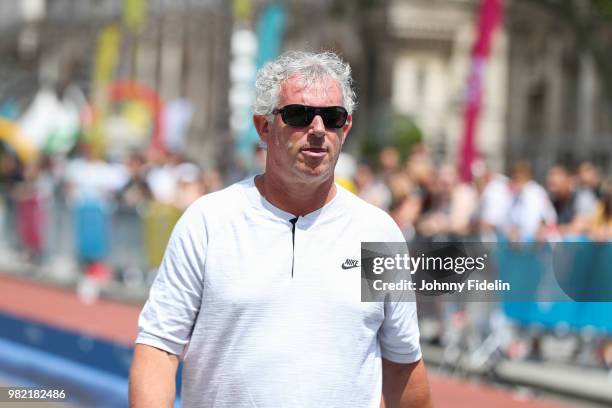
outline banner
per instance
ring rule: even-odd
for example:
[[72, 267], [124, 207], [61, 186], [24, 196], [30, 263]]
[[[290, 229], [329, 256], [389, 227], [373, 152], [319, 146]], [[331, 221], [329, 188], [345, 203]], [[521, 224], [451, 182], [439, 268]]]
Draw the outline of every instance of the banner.
[[123, 17], [124, 24], [131, 30], [136, 30], [142, 26], [144, 22], [146, 16], [147, 2], [146, 0], [124, 0]]
[[88, 141], [92, 144], [94, 155], [97, 157], [104, 157], [106, 148], [103, 130], [105, 125], [105, 121], [108, 111], [108, 99], [106, 93], [108, 85], [114, 76], [114, 72], [118, 62], [121, 37], [120, 31], [118, 25], [109, 25], [103, 29], [98, 38], [93, 71], [93, 102], [94, 108], [97, 112], [87, 136]]
[[11, 121], [0, 118], [0, 141], [1, 141], [11, 146], [19, 158], [21, 160], [25, 163], [29, 163], [34, 162], [38, 155], [38, 151], [35, 145], [23, 134], [18, 125]]
[[[255, 68], [259, 69], [266, 63], [280, 55], [282, 48], [282, 44], [286, 28], [287, 12], [284, 6], [279, 3], [271, 3], [263, 9], [257, 23], [257, 38], [258, 42]], [[250, 113], [250, 103], [249, 105], [248, 126], [244, 130], [240, 132], [236, 146], [236, 152], [248, 161], [253, 154], [253, 147], [259, 143], [259, 137], [252, 123]]]
[[477, 155], [475, 140], [476, 127], [479, 117], [481, 106], [483, 76], [490, 51], [493, 34], [502, 17], [502, 0], [481, 0], [479, 11], [478, 23], [475, 42], [472, 51], [472, 56], [468, 82], [468, 86], [464, 116], [464, 128], [459, 160], [459, 170], [462, 181], [470, 181], [472, 177], [471, 172], [471, 166]]
[[159, 150], [165, 150], [165, 126], [163, 113], [164, 109], [164, 105], [163, 101], [157, 92], [153, 89], [143, 84], [130, 81], [115, 81], [109, 85], [108, 92], [108, 101], [113, 102], [130, 100], [143, 102], [152, 115], [153, 125], [151, 140], [151, 146]]

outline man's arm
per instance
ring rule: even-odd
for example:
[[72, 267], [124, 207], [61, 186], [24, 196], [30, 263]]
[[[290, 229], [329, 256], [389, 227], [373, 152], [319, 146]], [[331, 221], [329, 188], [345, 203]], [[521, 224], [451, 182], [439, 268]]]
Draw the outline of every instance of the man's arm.
[[150, 346], [142, 344], [136, 344], [129, 377], [129, 406], [133, 408], [146, 407], [172, 407], [174, 403], [176, 390], [175, 389], [176, 374], [178, 366], [179, 360], [178, 356], [160, 349]]
[[432, 406], [426, 369], [422, 359], [414, 363], [404, 364], [392, 362], [383, 358], [382, 360], [383, 368], [383, 383], [382, 388], [384, 404], [385, 408], [428, 408]]

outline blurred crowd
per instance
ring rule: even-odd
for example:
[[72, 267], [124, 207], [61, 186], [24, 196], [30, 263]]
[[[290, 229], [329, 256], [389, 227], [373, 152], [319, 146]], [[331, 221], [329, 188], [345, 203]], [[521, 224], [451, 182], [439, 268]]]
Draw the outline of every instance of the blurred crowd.
[[[19, 262], [48, 266], [64, 255], [73, 258], [80, 296], [88, 300], [87, 282], [118, 281], [127, 288], [147, 288], [154, 276], [173, 226], [182, 212], [196, 199], [263, 170], [266, 151], [257, 145], [251, 167], [242, 162], [229, 173], [215, 168], [204, 169], [184, 155], [151, 149], [108, 160], [98, 159], [87, 145], [79, 145], [71, 155], [46, 158], [34, 165], [24, 166], [11, 152], [0, 153], [0, 257], [5, 262], [7, 249], [19, 255]], [[486, 163], [478, 160], [472, 167], [472, 181], [461, 181], [454, 166], [437, 165], [423, 145], [415, 145], [403, 161], [401, 152], [391, 147], [384, 148], [372, 161], [359, 161], [347, 153], [341, 153], [336, 172], [337, 183], [390, 214], [400, 227], [407, 241], [562, 241], [612, 241], [612, 179], [604, 177], [599, 169], [589, 161], [573, 168], [558, 164], [549, 168], [541, 183], [534, 180], [529, 163], [521, 162], [513, 165], [508, 176], [495, 171]], [[449, 303], [419, 305], [423, 339], [445, 346], [445, 361], [455, 367], [460, 355], [476, 357], [483, 353], [488, 365], [495, 362], [494, 354], [509, 355], [516, 342], [521, 339], [521, 355], [537, 355], [542, 334], [510, 334], [510, 327], [494, 305], [475, 304], [465, 309]], [[605, 335], [589, 341], [556, 335], [546, 341], [573, 344], [567, 358], [586, 354], [590, 365], [601, 366], [603, 360], [610, 361]], [[568, 327], [565, 318], [559, 317], [558, 327]], [[470, 353], [456, 352], [467, 347]], [[48, 269], [65, 270], [63, 266]]]
[[[455, 167], [445, 164], [438, 167], [423, 145], [415, 145], [403, 161], [399, 151], [391, 147], [384, 148], [372, 163], [359, 162], [343, 152], [340, 159], [338, 182], [367, 201], [390, 213], [408, 240], [446, 241], [468, 239], [522, 241], [572, 239], [607, 241], [612, 240], [612, 180], [604, 178], [599, 169], [590, 162], [584, 162], [574, 169], [558, 164], [549, 169], [542, 184], [534, 180], [529, 163], [523, 162], [515, 163], [509, 176], [496, 172], [485, 162], [477, 161], [472, 167], [473, 179], [468, 182], [460, 180]], [[200, 196], [218, 190], [235, 181], [262, 171], [265, 161], [265, 150], [256, 147], [253, 168], [223, 174], [216, 168], [204, 169], [182, 154], [150, 149], [144, 152], [133, 152], [114, 160], [102, 160], [95, 157], [88, 145], [80, 143], [69, 157], [47, 157], [33, 165], [25, 166], [10, 152], [0, 153], [0, 224], [7, 233], [17, 232], [14, 244], [31, 259], [40, 258], [45, 251], [45, 242], [55, 239], [48, 230], [55, 213], [50, 208], [70, 208], [80, 201], [91, 198], [108, 203], [113, 212], [131, 211], [142, 216], [145, 206], [155, 203], [173, 208], [179, 214]], [[346, 171], [347, 156], [354, 164]]]
[[472, 167], [473, 180], [469, 182], [460, 180], [455, 167], [448, 165], [436, 166], [424, 147], [419, 145], [413, 148], [406, 160], [402, 162], [400, 153], [391, 147], [382, 150], [375, 165], [362, 163], [358, 165], [353, 179], [354, 191], [365, 200], [389, 212], [402, 230], [407, 240], [458, 240], [476, 236], [485, 241], [503, 239], [514, 241], [552, 240], [561, 239], [571, 240], [576, 238], [603, 241], [612, 240], [612, 180], [604, 178], [598, 168], [589, 162], [582, 163], [573, 170], [559, 163], [548, 170], [543, 185], [534, 180], [529, 163], [521, 162], [514, 164], [509, 176], [496, 172], [484, 161], [476, 161]]
[[[109, 160], [97, 158], [88, 144], [79, 144], [70, 156], [46, 156], [41, 160], [25, 165], [12, 153], [0, 151], [0, 226], [5, 237], [1, 245], [15, 247], [25, 259], [42, 263], [49, 260], [53, 246], [52, 241], [65, 237], [56, 226], [65, 212], [75, 213], [71, 223], [76, 224], [79, 218], [75, 210], [84, 203], [92, 201], [103, 204], [104, 212], [112, 215], [103, 219], [101, 223], [110, 223], [114, 216], [116, 225], [127, 218], [121, 214], [133, 214], [142, 217], [152, 202], [170, 209], [179, 214], [201, 195], [223, 188], [223, 182], [220, 172], [215, 169], [205, 171], [193, 161], [181, 154], [152, 149], [142, 152], [131, 152], [122, 157]], [[83, 222], [91, 224], [85, 234], [74, 231], [73, 241], [88, 240], [87, 236], [102, 235], [107, 231], [110, 236], [105, 241], [117, 240], [125, 228], [106, 229], [95, 222], [90, 211]], [[134, 234], [130, 232], [132, 237], [142, 240], [144, 234]], [[143, 246], [137, 242], [125, 242], [134, 247]], [[108, 249], [102, 249], [104, 256]]]

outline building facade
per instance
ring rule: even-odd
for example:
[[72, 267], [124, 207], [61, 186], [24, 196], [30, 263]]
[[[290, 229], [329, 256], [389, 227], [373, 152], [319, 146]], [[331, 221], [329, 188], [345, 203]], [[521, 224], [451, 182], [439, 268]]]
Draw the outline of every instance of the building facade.
[[[475, 40], [476, 2], [464, 0], [437, 0], [433, 1], [393, 1], [389, 8], [389, 27], [393, 52], [391, 71], [392, 85], [390, 97], [392, 110], [413, 118], [424, 134], [426, 144], [437, 159], [449, 163], [456, 163], [463, 134], [465, 104], [472, 46]], [[477, 151], [494, 167], [502, 171], [505, 162], [504, 145], [506, 130], [506, 113], [508, 62], [508, 37], [502, 25], [494, 34], [490, 56], [485, 68], [483, 83], [482, 105], [476, 133]]]
[[509, 84], [507, 125], [507, 157], [510, 162], [525, 158], [532, 163], [537, 175], [542, 176], [547, 168], [556, 163], [574, 166], [584, 160], [592, 161], [604, 170], [612, 170], [612, 129], [608, 102], [591, 54], [580, 48], [574, 35], [567, 25], [556, 16], [536, 6], [532, 2], [514, 0], [508, 7], [506, 24], [510, 39], [509, 60]]

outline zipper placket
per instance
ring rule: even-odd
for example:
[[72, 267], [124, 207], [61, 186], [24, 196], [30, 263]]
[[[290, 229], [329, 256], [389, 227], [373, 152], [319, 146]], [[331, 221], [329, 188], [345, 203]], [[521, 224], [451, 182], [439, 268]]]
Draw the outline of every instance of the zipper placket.
[[297, 221], [299, 217], [295, 217], [295, 218], [289, 220], [289, 221], [292, 225], [292, 261], [291, 276], [293, 279], [294, 273], [294, 268], [295, 248], [295, 230]]

